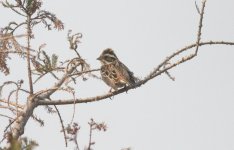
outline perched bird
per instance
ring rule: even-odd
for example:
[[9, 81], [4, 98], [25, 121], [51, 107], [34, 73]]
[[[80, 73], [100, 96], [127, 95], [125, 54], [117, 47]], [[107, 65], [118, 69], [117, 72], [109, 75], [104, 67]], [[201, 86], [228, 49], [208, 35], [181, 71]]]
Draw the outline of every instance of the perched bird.
[[134, 77], [133, 72], [130, 71], [118, 58], [112, 49], [108, 48], [104, 50], [101, 55], [97, 58], [101, 63], [102, 64], [100, 74], [101, 72], [102, 79], [107, 85], [111, 87], [110, 92], [112, 89], [117, 90], [119, 89], [117, 88], [125, 87], [128, 85], [134, 85], [138, 78]]

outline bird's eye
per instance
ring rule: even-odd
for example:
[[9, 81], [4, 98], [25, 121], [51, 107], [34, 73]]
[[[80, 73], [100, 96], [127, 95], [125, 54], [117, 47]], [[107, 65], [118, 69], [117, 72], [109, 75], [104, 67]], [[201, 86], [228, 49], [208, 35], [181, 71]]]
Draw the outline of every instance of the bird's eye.
[[107, 56], [105, 56], [105, 60], [109, 62], [113, 62], [115, 59], [115, 58]]

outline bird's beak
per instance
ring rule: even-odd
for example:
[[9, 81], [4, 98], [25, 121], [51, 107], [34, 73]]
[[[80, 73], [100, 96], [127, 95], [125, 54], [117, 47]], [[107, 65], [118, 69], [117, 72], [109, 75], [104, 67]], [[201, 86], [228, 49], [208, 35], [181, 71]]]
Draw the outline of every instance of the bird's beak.
[[101, 56], [97, 58], [97, 60], [101, 60]]

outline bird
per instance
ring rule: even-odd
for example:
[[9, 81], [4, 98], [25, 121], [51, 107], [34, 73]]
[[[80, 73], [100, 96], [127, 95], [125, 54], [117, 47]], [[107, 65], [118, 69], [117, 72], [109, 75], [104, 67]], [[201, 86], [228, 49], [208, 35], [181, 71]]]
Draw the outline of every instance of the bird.
[[101, 67], [100, 71], [102, 79], [107, 85], [111, 87], [110, 92], [111, 92], [113, 88], [115, 91], [119, 89], [120, 88], [125, 87], [130, 85], [130, 86], [134, 85], [137, 81], [137, 78], [135, 77], [134, 76], [133, 72], [132, 72], [120, 61], [115, 53], [111, 48], [106, 48], [97, 59], [98, 60], [101, 62]]

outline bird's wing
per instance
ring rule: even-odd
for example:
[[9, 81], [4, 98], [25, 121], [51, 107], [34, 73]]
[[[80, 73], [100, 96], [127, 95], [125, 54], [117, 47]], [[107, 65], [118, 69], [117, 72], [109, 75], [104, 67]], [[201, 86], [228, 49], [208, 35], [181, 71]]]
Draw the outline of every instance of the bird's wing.
[[136, 79], [138, 78], [134, 77], [134, 73], [128, 69], [128, 67], [121, 62], [119, 62], [120, 64], [119, 65], [122, 73], [125, 78], [130, 85], [135, 84], [137, 80]]

